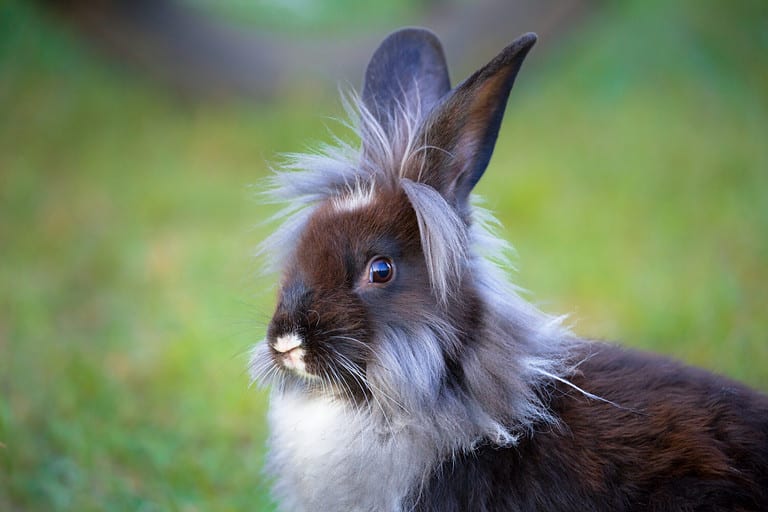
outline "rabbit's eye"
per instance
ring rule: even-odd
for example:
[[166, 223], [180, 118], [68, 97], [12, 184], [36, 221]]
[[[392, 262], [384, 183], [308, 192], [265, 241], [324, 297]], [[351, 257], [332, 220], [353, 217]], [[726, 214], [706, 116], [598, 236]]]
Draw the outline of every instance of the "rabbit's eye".
[[369, 282], [381, 284], [389, 282], [394, 277], [394, 263], [390, 258], [384, 257], [376, 257], [369, 263]]

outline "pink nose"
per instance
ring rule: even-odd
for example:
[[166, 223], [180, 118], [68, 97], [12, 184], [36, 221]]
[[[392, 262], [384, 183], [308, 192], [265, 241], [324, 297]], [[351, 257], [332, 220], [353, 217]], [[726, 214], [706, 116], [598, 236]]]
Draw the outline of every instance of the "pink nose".
[[302, 342], [301, 337], [294, 333], [289, 333], [284, 335], [278, 336], [272, 346], [277, 352], [284, 353], [288, 353], [301, 346]]

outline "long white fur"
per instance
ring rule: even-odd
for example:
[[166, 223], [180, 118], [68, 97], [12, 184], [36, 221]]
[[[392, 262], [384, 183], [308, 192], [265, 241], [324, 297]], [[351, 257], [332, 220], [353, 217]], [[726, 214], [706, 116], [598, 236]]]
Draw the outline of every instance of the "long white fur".
[[402, 178], [405, 166], [418, 164], [424, 146], [414, 139], [416, 119], [403, 108], [389, 136], [359, 101], [354, 101], [352, 117], [358, 120], [357, 131], [366, 142], [364, 151], [343, 143], [337, 148], [325, 147], [321, 153], [291, 156], [285, 167], [273, 175], [273, 197], [291, 203], [282, 227], [262, 245], [261, 252], [282, 260], [291, 253], [298, 235], [317, 204], [329, 200], [339, 209], [366, 207], [368, 193], [378, 179], [396, 183], [404, 189], [417, 215], [431, 286], [442, 304], [451, 299], [463, 271], [471, 274], [487, 311], [487, 324], [478, 342], [461, 354], [468, 390], [457, 391], [440, 387], [445, 375], [444, 352], [457, 349], [459, 332], [439, 314], [426, 312], [414, 325], [379, 325], [375, 359], [358, 378], [370, 392], [371, 399], [364, 407], [355, 407], [344, 398], [343, 388], [331, 374], [320, 398], [305, 392], [318, 384], [279, 372], [265, 343], [255, 346], [250, 365], [252, 380], [273, 387], [270, 414], [272, 433], [268, 470], [276, 476], [275, 494], [284, 510], [403, 510], [437, 463], [456, 453], [471, 452], [478, 443], [489, 440], [499, 445], [512, 445], [542, 422], [556, 422], [536, 392], [545, 382], [565, 381], [574, 368], [569, 363], [569, 349], [576, 340], [559, 318], [546, 315], [520, 297], [501, 269], [508, 244], [493, 234], [496, 221], [488, 212], [473, 207], [473, 223], [468, 227], [435, 190]]
[[370, 205], [374, 201], [376, 191], [375, 182], [364, 183], [357, 182], [347, 188], [347, 193], [336, 197], [331, 200], [331, 203], [337, 212], [345, 212], [354, 211]]

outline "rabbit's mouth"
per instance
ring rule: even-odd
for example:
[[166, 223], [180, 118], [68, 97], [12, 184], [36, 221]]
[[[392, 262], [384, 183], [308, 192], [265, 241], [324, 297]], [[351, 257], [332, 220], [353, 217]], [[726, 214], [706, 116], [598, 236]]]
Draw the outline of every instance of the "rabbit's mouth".
[[271, 346], [275, 353], [275, 358], [280, 365], [284, 368], [306, 377], [315, 377], [308, 370], [304, 359], [305, 353], [301, 337], [295, 333], [289, 333], [276, 338]]

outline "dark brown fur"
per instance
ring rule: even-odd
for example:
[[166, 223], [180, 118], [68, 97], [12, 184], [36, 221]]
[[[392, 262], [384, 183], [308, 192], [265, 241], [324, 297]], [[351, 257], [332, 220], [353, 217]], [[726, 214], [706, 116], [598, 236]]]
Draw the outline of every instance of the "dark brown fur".
[[[592, 399], [561, 383], [549, 388], [549, 404], [560, 419], [560, 424], [532, 434], [514, 448], [499, 448], [488, 445], [438, 467], [420, 496], [414, 510], [429, 511], [629, 511], [768, 511], [768, 399], [738, 383], [659, 357], [600, 344], [586, 349], [591, 352], [571, 382], [613, 403]], [[479, 489], [469, 482], [487, 481], [487, 487]]]

